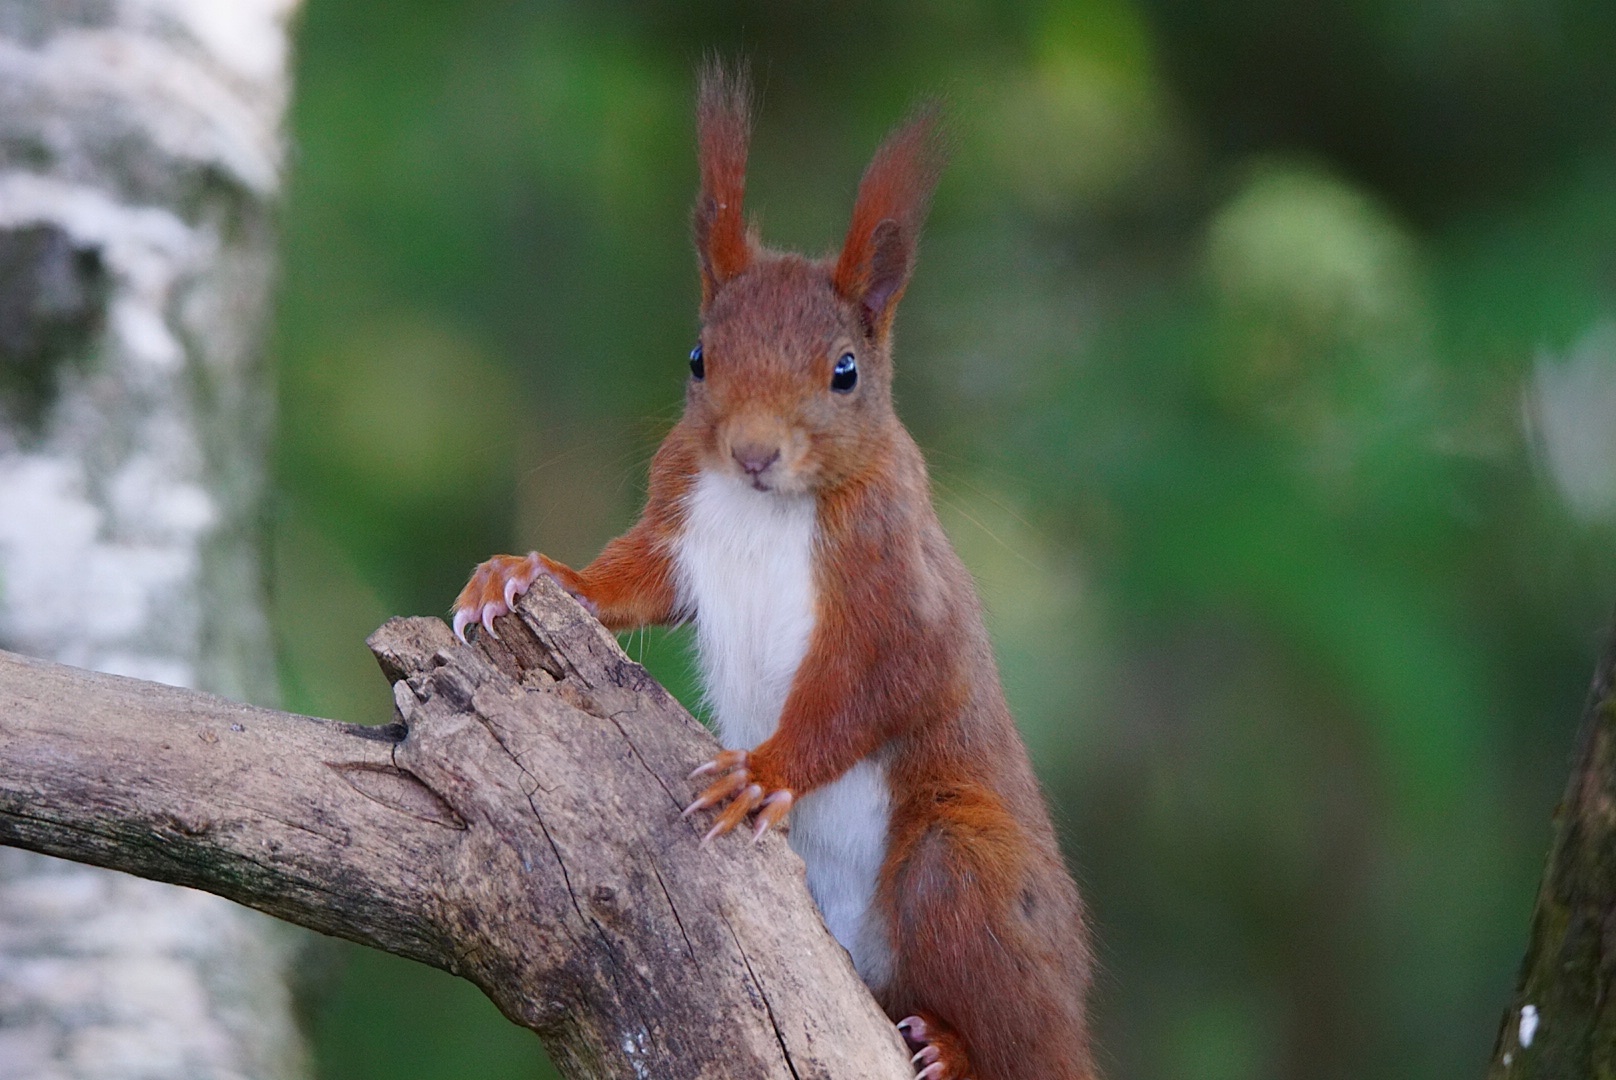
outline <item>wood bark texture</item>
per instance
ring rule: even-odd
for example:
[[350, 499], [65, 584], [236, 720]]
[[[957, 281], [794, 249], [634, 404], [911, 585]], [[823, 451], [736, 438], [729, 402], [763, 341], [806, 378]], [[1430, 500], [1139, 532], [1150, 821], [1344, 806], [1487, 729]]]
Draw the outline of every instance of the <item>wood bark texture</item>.
[[540, 1033], [562, 1072], [574, 1078], [908, 1080], [913, 1074], [897, 1035], [823, 925], [805, 888], [802, 864], [780, 837], [733, 834], [699, 847], [706, 816], [679, 817], [700, 786], [686, 775], [720, 749], [710, 735], [565, 593], [543, 580], [497, 626], [501, 636], [463, 644], [437, 619], [394, 619], [369, 641], [394, 689], [398, 720], [379, 729], [295, 716], [158, 685], [0, 655], [0, 842], [215, 892], [287, 920], [444, 968], [477, 983], [509, 1018]]
[[[270, 702], [276, 690], [260, 569], [264, 476], [273, 396], [259, 341], [269, 302], [293, 0], [0, 0], [0, 647], [88, 667]], [[0, 1080], [287, 1080], [307, 1074], [286, 977], [303, 939], [288, 928], [213, 897], [12, 851], [0, 852]]]
[[1517, 989], [1502, 1022], [1488, 1074], [1489, 1080], [1616, 1080], [1616, 626], [1615, 622], [1597, 670], [1582, 721], [1576, 757], [1566, 791], [1556, 813], [1555, 837], [1533, 915], [1529, 941]]

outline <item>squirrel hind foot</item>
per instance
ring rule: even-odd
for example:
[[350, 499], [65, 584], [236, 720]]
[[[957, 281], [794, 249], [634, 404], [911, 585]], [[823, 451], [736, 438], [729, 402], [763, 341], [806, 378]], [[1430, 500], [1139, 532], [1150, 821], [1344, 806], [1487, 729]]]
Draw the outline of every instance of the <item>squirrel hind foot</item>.
[[926, 1014], [911, 1015], [898, 1022], [897, 1029], [911, 1047], [917, 1048], [910, 1061], [917, 1069], [916, 1080], [970, 1080], [970, 1063], [962, 1041], [947, 1025]]

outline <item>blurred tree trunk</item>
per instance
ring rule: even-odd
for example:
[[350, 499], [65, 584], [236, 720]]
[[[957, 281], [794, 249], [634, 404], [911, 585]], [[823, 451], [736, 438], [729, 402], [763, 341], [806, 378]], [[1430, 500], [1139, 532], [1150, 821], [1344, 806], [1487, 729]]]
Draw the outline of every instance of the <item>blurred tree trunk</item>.
[[[37, 656], [268, 703], [275, 694], [259, 549], [272, 392], [259, 352], [272, 269], [273, 205], [280, 186], [281, 123], [287, 96], [288, 24], [297, 0], [0, 0], [0, 645]], [[213, 896], [9, 850], [0, 853], [0, 1078], [296, 1078], [307, 1068], [284, 976], [296, 941], [271, 920]]]
[[1502, 1021], [1488, 1080], [1610, 1079], [1616, 1076], [1616, 625], [1615, 621], [1597, 669], [1582, 722], [1575, 759], [1565, 795], [1557, 809], [1555, 837], [1535, 907], [1528, 946], [1515, 996]]

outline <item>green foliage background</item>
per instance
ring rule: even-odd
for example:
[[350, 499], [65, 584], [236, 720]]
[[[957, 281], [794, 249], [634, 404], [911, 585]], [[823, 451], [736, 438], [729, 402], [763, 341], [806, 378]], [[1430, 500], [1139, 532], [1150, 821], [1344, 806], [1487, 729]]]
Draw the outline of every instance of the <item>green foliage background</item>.
[[[1102, 971], [1093, 1001], [1107, 1074], [1117, 1078], [1433, 1078], [1481, 1074], [1512, 981], [1587, 678], [1616, 587], [1610, 505], [1584, 495], [1574, 514], [1534, 436], [1532, 387], [1576, 356], [1592, 382], [1616, 369], [1608, 320], [1616, 311], [1616, 7], [1605, 0], [1350, 0], [1319, 6], [1272, 0], [906, 0], [884, 4], [307, 0], [301, 31], [276, 356], [281, 382], [276, 589], [289, 706], [349, 720], [385, 720], [390, 701], [361, 641], [389, 613], [443, 613], [471, 565], [494, 551], [536, 548], [581, 563], [635, 517], [649, 454], [677, 411], [698, 298], [686, 218], [695, 176], [689, 115], [693, 67], [707, 48], [751, 56], [763, 97], [749, 197], [771, 243], [821, 252], [838, 243], [860, 170], [882, 133], [922, 91], [947, 95], [957, 146], [898, 325], [899, 407], [932, 461], [941, 509], [986, 598], [1009, 691], [1095, 917]], [[537, 1043], [450, 977], [356, 948], [316, 1018], [321, 1076], [486, 1079], [546, 1075]], [[680, 636], [648, 633], [627, 644], [688, 702], [695, 698]], [[1583, 424], [1616, 423], [1585, 393]]]

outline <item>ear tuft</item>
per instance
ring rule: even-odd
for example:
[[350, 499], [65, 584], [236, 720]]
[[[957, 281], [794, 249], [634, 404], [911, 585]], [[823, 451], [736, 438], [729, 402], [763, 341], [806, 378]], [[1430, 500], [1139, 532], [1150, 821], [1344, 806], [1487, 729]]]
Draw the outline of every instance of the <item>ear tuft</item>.
[[912, 273], [919, 237], [934, 190], [948, 157], [937, 102], [924, 102], [905, 123], [889, 135], [878, 150], [861, 181], [849, 231], [832, 277], [841, 296], [858, 304], [871, 337], [882, 338], [888, 333], [895, 308]]
[[745, 225], [743, 210], [746, 165], [751, 131], [751, 87], [748, 66], [742, 61], [729, 70], [715, 57], [710, 57], [701, 69], [697, 99], [697, 116], [700, 188], [693, 214], [693, 231], [701, 267], [704, 309], [724, 283], [745, 270], [753, 258], [753, 246]]

